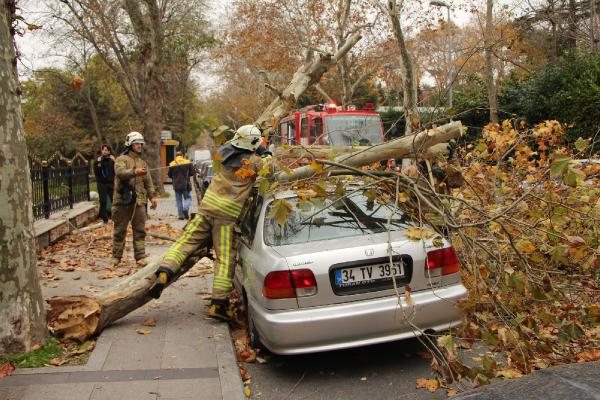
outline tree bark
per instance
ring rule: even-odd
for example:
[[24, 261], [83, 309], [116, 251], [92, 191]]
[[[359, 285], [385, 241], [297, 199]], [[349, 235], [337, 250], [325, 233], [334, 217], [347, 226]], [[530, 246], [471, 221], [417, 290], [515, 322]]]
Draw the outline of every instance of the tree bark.
[[32, 200], [30, 174], [24, 134], [22, 128], [22, 118], [16, 70], [16, 58], [11, 29], [9, 23], [14, 16], [14, 2], [4, 0], [0, 20], [0, 218], [0, 354], [29, 351], [34, 344], [43, 340], [46, 335], [44, 306], [36, 268], [36, 251], [33, 230]]
[[92, 121], [94, 128], [98, 141], [98, 148], [104, 144], [105, 144], [104, 139], [101, 132], [98, 119], [97, 112], [95, 105], [91, 97], [91, 92], [89, 83], [86, 82], [85, 87], [85, 91], [84, 95]]
[[151, 176], [156, 190], [160, 193], [164, 193], [164, 188], [162, 174], [161, 151], [161, 144], [160, 136], [162, 128], [162, 100], [160, 94], [160, 90], [157, 83], [151, 83], [150, 86], [149, 94], [145, 101], [145, 115], [143, 119], [143, 133], [146, 143], [144, 150], [144, 157], [149, 164]]
[[400, 21], [400, 11], [395, 0], [388, 0], [388, 6], [387, 13], [391, 23], [396, 41], [400, 51], [400, 65], [403, 88], [403, 104], [405, 116], [405, 135], [409, 135], [414, 131], [420, 127], [420, 119], [418, 111], [418, 100], [417, 81], [411, 56], [406, 45], [402, 28]]
[[485, 63], [485, 79], [487, 88], [489, 108], [490, 122], [496, 124], [498, 123], [498, 106], [496, 86], [494, 78], [493, 63], [493, 45], [492, 41], [493, 25], [493, 0], [486, 0], [486, 24], [484, 36], [484, 45], [485, 49], [484, 53]]

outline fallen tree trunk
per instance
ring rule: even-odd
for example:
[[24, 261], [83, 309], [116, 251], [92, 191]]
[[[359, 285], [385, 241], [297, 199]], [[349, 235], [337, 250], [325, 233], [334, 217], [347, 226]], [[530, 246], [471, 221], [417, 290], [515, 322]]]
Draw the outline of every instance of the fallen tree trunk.
[[[55, 335], [74, 340], [83, 341], [92, 336], [99, 334], [105, 327], [152, 300], [148, 293], [150, 287], [156, 279], [155, 272], [159, 265], [155, 263], [147, 266], [136, 273], [120, 282], [115, 286], [94, 296], [79, 295], [73, 296], [56, 296], [46, 300], [49, 306], [47, 314], [47, 322], [50, 332]], [[210, 256], [210, 248], [203, 248], [186, 259], [181, 268], [169, 284], [173, 282], [191, 268], [204, 257]]]
[[[332, 148], [331, 146], [325, 145], [312, 145], [308, 147], [300, 146], [293, 146], [287, 150], [282, 147], [276, 147], [273, 153], [274, 156], [279, 159], [295, 159], [314, 158], [329, 158], [332, 153], [339, 155], [367, 150], [371, 146], [344, 146]], [[424, 150], [424, 152], [418, 156], [421, 158], [430, 159], [434, 159], [439, 155], [449, 155], [448, 143], [439, 143]], [[414, 157], [411, 153], [407, 158]]]
[[[425, 151], [430, 147], [460, 137], [463, 129], [460, 121], [456, 121], [433, 129], [422, 131], [416, 134], [407, 136], [385, 143], [347, 154], [342, 154], [334, 159], [335, 163], [343, 164], [352, 167], [359, 167], [367, 165], [387, 159], [414, 158], [422, 158]], [[309, 166], [304, 166], [293, 170], [292, 173], [280, 172], [276, 174], [276, 179], [281, 182], [286, 182], [309, 178], [315, 175], [315, 170]], [[326, 166], [324, 169], [325, 172], [334, 168], [333, 166]]]

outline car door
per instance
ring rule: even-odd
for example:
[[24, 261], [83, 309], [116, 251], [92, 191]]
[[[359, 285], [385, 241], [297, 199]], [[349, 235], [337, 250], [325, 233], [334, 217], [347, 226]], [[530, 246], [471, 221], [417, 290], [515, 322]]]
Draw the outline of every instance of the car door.
[[252, 249], [256, 231], [256, 227], [258, 222], [262, 207], [262, 197], [255, 193], [249, 200], [242, 216], [240, 227], [240, 239], [238, 245], [238, 256], [237, 263], [239, 267], [236, 270], [237, 279], [246, 290], [248, 295], [257, 296], [262, 290], [262, 286], [259, 281], [257, 285], [256, 268], [257, 257], [255, 253]]

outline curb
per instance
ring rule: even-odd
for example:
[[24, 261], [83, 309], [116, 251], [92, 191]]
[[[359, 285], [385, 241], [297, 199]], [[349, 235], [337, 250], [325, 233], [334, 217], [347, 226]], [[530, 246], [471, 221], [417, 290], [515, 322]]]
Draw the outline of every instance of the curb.
[[243, 391], [244, 387], [239, 371], [234, 349], [228, 324], [224, 323], [219, 323], [214, 325], [214, 338], [216, 342], [217, 360], [222, 396], [223, 400], [242, 400], [246, 399]]

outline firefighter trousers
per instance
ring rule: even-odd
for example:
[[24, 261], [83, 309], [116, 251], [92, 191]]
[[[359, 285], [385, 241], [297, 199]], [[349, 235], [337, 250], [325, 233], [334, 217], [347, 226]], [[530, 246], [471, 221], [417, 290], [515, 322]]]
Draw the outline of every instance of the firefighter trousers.
[[132, 227], [133, 239], [134, 256], [137, 261], [146, 257], [145, 250], [145, 238], [146, 234], [145, 227], [147, 216], [145, 205], [138, 205], [134, 203], [129, 205], [118, 204], [113, 206], [112, 213], [112, 217], [114, 224], [113, 244], [112, 251], [113, 258], [121, 259], [124, 251], [127, 228], [130, 222]]
[[186, 227], [182, 235], [169, 249], [159, 266], [167, 268], [176, 273], [189, 255], [197, 249], [206, 245], [212, 237], [213, 248], [215, 253], [213, 288], [212, 299], [226, 299], [233, 288], [233, 277], [235, 269], [235, 261], [237, 249], [237, 236], [234, 229], [235, 222], [200, 214], [197, 214]]

